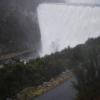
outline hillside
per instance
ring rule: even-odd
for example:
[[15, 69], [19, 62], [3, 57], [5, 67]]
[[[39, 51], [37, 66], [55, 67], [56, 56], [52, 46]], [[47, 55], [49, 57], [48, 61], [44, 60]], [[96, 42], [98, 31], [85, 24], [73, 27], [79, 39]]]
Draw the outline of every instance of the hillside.
[[81, 44], [76, 46], [77, 47], [71, 48], [69, 47], [60, 52], [57, 52], [54, 54], [49, 55], [42, 58], [39, 58], [35, 60], [31, 60], [29, 63], [25, 64], [22, 63], [18, 61], [17, 60], [15, 64], [5, 64], [0, 67], [0, 99], [3, 100], [8, 97], [15, 98], [17, 93], [18, 93], [26, 88], [31, 87], [36, 87], [44, 82], [46, 82], [53, 78], [57, 76], [61, 73], [68, 69], [72, 71], [73, 70], [74, 72], [78, 70], [76, 69], [85, 62], [88, 61], [90, 54], [91, 53], [96, 54], [92, 56], [94, 57], [97, 56], [99, 61], [100, 53], [100, 37], [97, 38], [93, 39], [88, 39], [85, 44]]

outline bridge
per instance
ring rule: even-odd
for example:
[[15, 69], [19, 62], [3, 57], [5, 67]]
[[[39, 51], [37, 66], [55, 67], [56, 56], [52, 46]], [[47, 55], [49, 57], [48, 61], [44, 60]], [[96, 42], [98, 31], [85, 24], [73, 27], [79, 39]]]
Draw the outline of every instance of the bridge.
[[70, 6], [83, 7], [93, 7], [91, 8], [96, 7], [100, 7], [100, 4], [96, 4], [98, 3], [94, 4], [84, 3], [46, 3], [46, 4], [59, 5]]

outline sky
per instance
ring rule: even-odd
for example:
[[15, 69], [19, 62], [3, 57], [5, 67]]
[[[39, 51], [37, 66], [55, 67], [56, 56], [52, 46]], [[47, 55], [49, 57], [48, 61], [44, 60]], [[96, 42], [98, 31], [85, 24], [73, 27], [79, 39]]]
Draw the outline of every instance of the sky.
[[[59, 5], [51, 4], [43, 4], [38, 7], [38, 15], [40, 27], [41, 32], [42, 48], [41, 56], [55, 52], [57, 50], [59, 51], [69, 46], [73, 47], [81, 43], [84, 43], [87, 39], [91, 37], [95, 37], [100, 36], [100, 7], [84, 7], [78, 6], [80, 7], [73, 6], [69, 6], [65, 4], [63, 5], [57, 4]], [[94, 5], [94, 1], [96, 1], [96, 3], [99, 3], [99, 0], [90, 0], [86, 1], [88, 0], [71, 0], [70, 2], [81, 3], [89, 3], [89, 4], [93, 3]]]

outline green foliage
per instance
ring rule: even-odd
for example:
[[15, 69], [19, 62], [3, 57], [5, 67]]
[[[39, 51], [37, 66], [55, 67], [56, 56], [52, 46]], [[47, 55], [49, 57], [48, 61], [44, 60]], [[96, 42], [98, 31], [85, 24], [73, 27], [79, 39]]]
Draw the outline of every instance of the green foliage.
[[5, 100], [6, 97], [11, 97], [11, 98], [15, 96], [18, 93], [24, 89], [28, 87], [35, 87], [41, 84], [46, 81], [50, 80], [53, 76], [54, 77], [60, 73], [61, 73], [62, 70], [64, 70], [64, 68], [58, 67], [57, 66], [52, 64], [52, 62], [50, 65], [50, 62], [45, 62], [45, 60], [41, 58], [42, 59], [37, 59], [25, 65], [23, 63], [11, 64], [5, 65], [4, 68], [0, 69], [0, 100]]
[[[21, 91], [29, 87], [35, 87], [43, 83], [48, 81], [52, 78], [55, 77], [62, 72], [65, 71], [66, 68], [74, 70], [77, 80], [78, 84], [75, 85], [75, 86], [78, 91], [78, 99], [81, 100], [93, 100], [89, 98], [93, 98], [90, 96], [96, 97], [100, 91], [100, 79], [99, 81], [100, 73], [100, 67], [99, 69], [100, 63], [99, 64], [100, 54], [100, 37], [99, 37], [96, 39], [89, 40], [84, 44], [79, 45], [74, 48], [71, 48], [69, 47], [60, 52], [56, 52], [55, 54], [51, 54], [50, 56], [46, 56], [42, 58], [39, 58], [35, 60], [30, 61], [28, 64], [24, 65], [24, 64], [17, 61], [15, 62], [17, 63], [13, 64], [4, 65], [4, 67], [0, 69], [0, 100], [4, 100], [8, 97], [10, 97], [12, 98]], [[98, 72], [98, 77], [97, 75]], [[85, 98], [87, 97], [88, 99]], [[94, 91], [96, 92], [93, 92]]]
[[76, 70], [78, 71], [75, 72], [77, 83], [74, 84], [75, 89], [78, 91], [77, 98], [75, 99], [80, 100], [100, 100], [95, 98], [99, 98], [100, 88], [100, 65], [98, 57], [98, 54], [96, 50], [92, 48], [92, 49], [88, 51], [87, 59], [80, 65], [82, 66], [78, 66]]
[[29, 86], [31, 86], [35, 85], [39, 82], [41, 82], [40, 78], [41, 80], [40, 76], [36, 75], [36, 72], [34, 75], [35, 69], [30, 66], [26, 66], [22, 64], [17, 64], [15, 65], [8, 65], [4, 67], [4, 68], [0, 70], [0, 98], [2, 98], [2, 100], [6, 98], [4, 97], [12, 97], [23, 89]]

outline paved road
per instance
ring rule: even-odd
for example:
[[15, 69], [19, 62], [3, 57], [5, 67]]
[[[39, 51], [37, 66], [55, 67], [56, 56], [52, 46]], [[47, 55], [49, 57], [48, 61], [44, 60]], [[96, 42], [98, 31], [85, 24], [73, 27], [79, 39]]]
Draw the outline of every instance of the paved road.
[[42, 96], [41, 96], [35, 100], [74, 100], [75, 96], [76, 91], [75, 93], [75, 91], [72, 87], [72, 85], [71, 80], [69, 81], [67, 81], [53, 90], [50, 91]]

